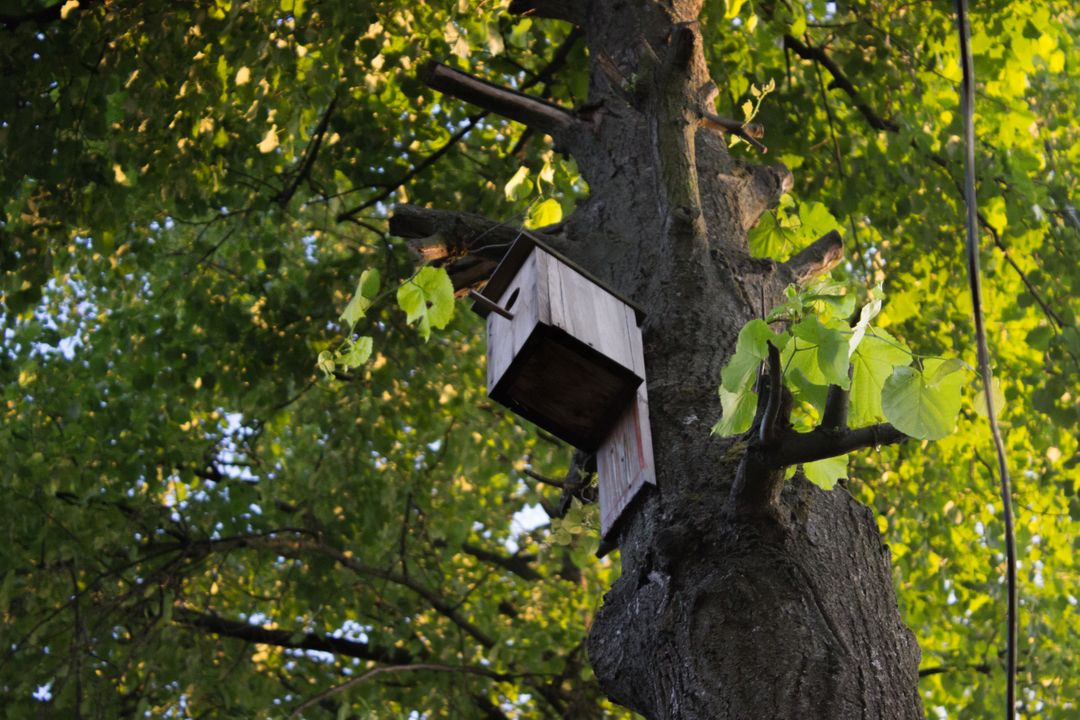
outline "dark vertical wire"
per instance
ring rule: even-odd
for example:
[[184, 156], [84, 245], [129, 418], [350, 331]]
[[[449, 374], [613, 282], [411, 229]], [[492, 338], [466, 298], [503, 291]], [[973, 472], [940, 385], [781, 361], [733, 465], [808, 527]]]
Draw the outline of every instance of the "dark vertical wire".
[[1010, 483], [1005, 450], [994, 406], [990, 362], [982, 311], [975, 176], [974, 137], [974, 73], [969, 41], [966, 0], [956, 0], [961, 59], [963, 72], [962, 99], [962, 111], [965, 142], [965, 160], [966, 242], [967, 270], [972, 301], [979, 369], [983, 385], [988, 417], [997, 457], [1005, 527], [1005, 539], [1007, 562], [1008, 625], [1006, 655], [1006, 719], [1011, 720], [1015, 717], [1015, 694], [1017, 655], [1017, 611], [1018, 607], [1015, 544]]

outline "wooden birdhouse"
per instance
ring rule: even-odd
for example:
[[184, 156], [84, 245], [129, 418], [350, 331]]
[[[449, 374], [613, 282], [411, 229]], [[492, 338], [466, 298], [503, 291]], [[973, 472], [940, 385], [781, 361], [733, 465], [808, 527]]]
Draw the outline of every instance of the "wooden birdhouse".
[[644, 357], [640, 327], [643, 312], [534, 237], [524, 234], [512, 244], [482, 292], [474, 294], [474, 310], [487, 318], [488, 348], [488, 396], [552, 434], [581, 449], [596, 452], [600, 485], [602, 532], [606, 535], [620, 514], [644, 483], [655, 484], [645, 385]]
[[636, 309], [539, 241], [524, 235], [514, 242], [477, 300], [475, 311], [487, 316], [488, 354], [487, 380], [489, 396], [545, 430], [579, 448], [590, 451], [596, 450], [629, 404], [645, 375], [641, 337]]

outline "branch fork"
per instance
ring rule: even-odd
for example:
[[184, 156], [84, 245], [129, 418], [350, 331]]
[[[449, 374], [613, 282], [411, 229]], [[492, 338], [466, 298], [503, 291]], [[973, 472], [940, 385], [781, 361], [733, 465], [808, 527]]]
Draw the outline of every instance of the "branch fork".
[[883, 423], [854, 429], [848, 428], [849, 391], [835, 385], [829, 387], [821, 422], [814, 430], [804, 433], [795, 431], [790, 422], [792, 396], [783, 384], [780, 350], [770, 342], [763, 372], [758, 380], [758, 402], [754, 420], [748, 433], [748, 443], [728, 500], [728, 512], [735, 516], [753, 516], [778, 517], [780, 495], [784, 482], [784, 471], [787, 467], [844, 455], [860, 449], [902, 442], [910, 437], [889, 424]]

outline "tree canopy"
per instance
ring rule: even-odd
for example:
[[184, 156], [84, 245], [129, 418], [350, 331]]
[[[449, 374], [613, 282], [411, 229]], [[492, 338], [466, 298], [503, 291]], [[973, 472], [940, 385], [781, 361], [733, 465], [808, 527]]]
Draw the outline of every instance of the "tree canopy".
[[[485, 214], [512, 230], [557, 224], [589, 190], [551, 138], [438, 93], [421, 79], [431, 59], [587, 114], [586, 36], [571, 24], [532, 16], [530, 2], [282, 0], [278, 2], [22, 1], [0, 14], [0, 306], [4, 402], [0, 446], [0, 632], [0, 703], [6, 716], [125, 717], [621, 717], [628, 713], [602, 699], [582, 646], [590, 620], [619, 570], [618, 552], [596, 559], [598, 518], [567, 447], [486, 399], [483, 324], [450, 294], [479, 282], [492, 263], [449, 253], [421, 269], [388, 218], [409, 203]], [[854, 363], [872, 385], [884, 385], [871, 356], [897, 352], [885, 338], [902, 338], [928, 376], [946, 356], [976, 366], [963, 257], [962, 155], [954, 16], [941, 2], [710, 2], [700, 23], [723, 115], [762, 125], [768, 156], [792, 169], [795, 185], [750, 233], [755, 253], [785, 260], [823, 232], [839, 231], [849, 251], [832, 278], [882, 298], [876, 339]], [[978, 89], [976, 131], [987, 318], [1014, 481], [1021, 596], [1019, 701], [1025, 718], [1064, 718], [1076, 713], [1077, 574], [1073, 559], [1080, 508], [1080, 332], [1078, 328], [1080, 20], [1071, 2], [1016, 3], [980, 2], [971, 18]], [[927, 439], [853, 455], [820, 471], [871, 508], [891, 552], [902, 617], [922, 646], [920, 693], [931, 717], [984, 717], [999, 710], [1003, 690], [1003, 531], [989, 436], [972, 373], [962, 369], [959, 417]], [[731, 134], [732, 153], [758, 158], [761, 150]], [[874, 420], [882, 411], [870, 395], [855, 410]], [[708, 424], [723, 422], [719, 397]]]

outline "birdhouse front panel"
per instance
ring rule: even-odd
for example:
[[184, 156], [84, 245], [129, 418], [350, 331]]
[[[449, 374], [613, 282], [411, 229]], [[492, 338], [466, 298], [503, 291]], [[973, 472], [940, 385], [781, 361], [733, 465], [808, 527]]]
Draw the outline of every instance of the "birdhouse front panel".
[[529, 244], [527, 253], [510, 251], [485, 290], [484, 296], [503, 310], [488, 313], [488, 395], [554, 435], [584, 450], [596, 450], [631, 401], [645, 374], [643, 348], [634, 308], [540, 245]]

